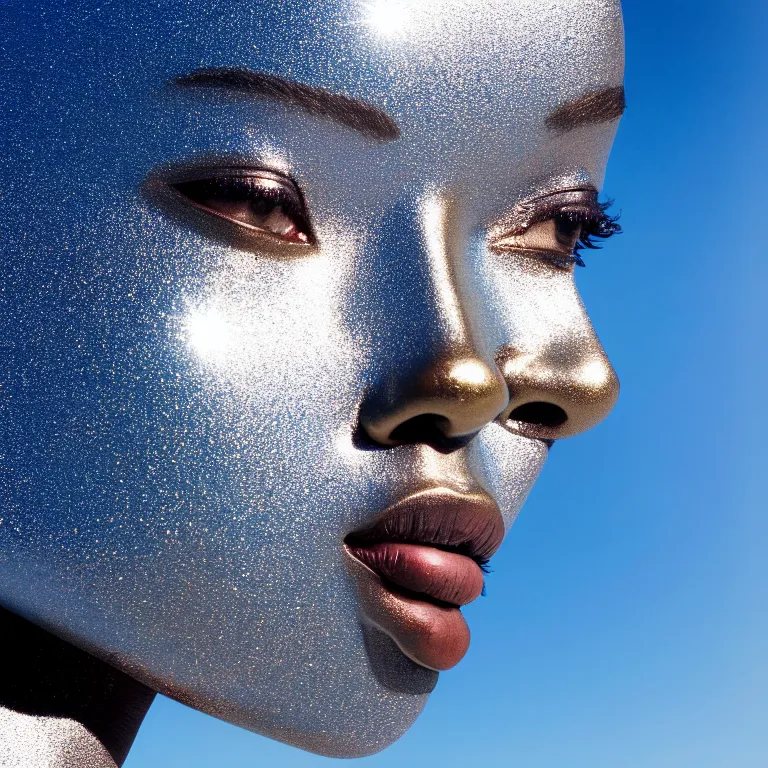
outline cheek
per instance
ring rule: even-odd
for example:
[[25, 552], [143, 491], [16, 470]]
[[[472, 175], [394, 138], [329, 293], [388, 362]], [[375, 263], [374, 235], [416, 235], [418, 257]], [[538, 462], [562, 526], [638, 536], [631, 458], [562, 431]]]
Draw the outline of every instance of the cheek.
[[483, 325], [486, 336], [493, 339], [496, 350], [507, 344], [528, 351], [542, 351], [554, 343], [570, 346], [579, 338], [592, 335], [592, 329], [576, 287], [572, 271], [559, 269], [542, 259], [514, 254], [495, 254], [487, 253], [478, 269], [484, 297]]
[[266, 411], [286, 400], [300, 400], [308, 410], [304, 415], [318, 422], [327, 419], [329, 403], [323, 400], [344, 399], [344, 383], [352, 376], [359, 356], [353, 353], [357, 342], [350, 338], [338, 310], [342, 290], [344, 266], [327, 254], [314, 255], [310, 258], [279, 260], [219, 249], [214, 267], [208, 267], [202, 280], [178, 287], [174, 301], [178, 311], [169, 328], [168, 346], [200, 387], [227, 389], [231, 400], [241, 400]]
[[[165, 308], [153, 307], [160, 319], [158, 333], [146, 341], [146, 363], [140, 372], [152, 393], [144, 419], [155, 440], [167, 443], [170, 434], [183, 448], [175, 459], [187, 476], [185, 495], [201, 484], [193, 475], [210, 478], [204, 485], [220, 494], [222, 505], [245, 515], [269, 511], [270, 529], [289, 528], [299, 550], [304, 526], [307, 546], [318, 547], [320, 538], [328, 537], [328, 545], [337, 548], [342, 515], [321, 502], [323, 481], [334, 474], [334, 458], [340, 438], [349, 436], [361, 390], [361, 372], [366, 361], [359, 342], [350, 337], [339, 309], [345, 288], [346, 262], [334, 252], [316, 254], [311, 258], [270, 258], [204, 242], [186, 234], [184, 243], [170, 246], [166, 256], [182, 267], [166, 290]], [[148, 230], [157, 233], [158, 242], [169, 239], [167, 224], [160, 222]], [[161, 275], [145, 276], [150, 288], [163, 284]], [[131, 366], [133, 362], [116, 349], [117, 365]], [[150, 368], [165, 372], [159, 381], [145, 373]], [[303, 519], [299, 511], [305, 508], [315, 511]]]
[[[194, 549], [207, 557], [209, 570], [242, 559], [245, 576], [271, 546], [280, 550], [279, 531], [290, 531], [295, 552], [326, 547], [335, 559], [347, 512], [331, 505], [322, 488], [339, 468], [333, 464], [340, 433], [349, 433], [357, 405], [364, 357], [337, 314], [346, 273], [344, 259], [322, 254], [312, 259], [279, 261], [221, 246], [177, 228], [139, 203], [116, 205], [109, 200], [102, 206], [58, 219], [72, 229], [52, 243], [42, 223], [31, 227], [23, 249], [29, 260], [14, 299], [18, 307], [2, 320], [3, 338], [16, 340], [18, 357], [12, 388], [17, 399], [5, 403], [8, 459], [33, 468], [39, 479], [20, 488], [15, 504], [25, 509], [45, 509], [47, 515], [25, 519], [42, 542], [52, 535], [63, 537], [59, 556], [64, 561], [108, 550], [118, 569], [126, 556], [151, 558], [161, 553], [167, 563]], [[312, 558], [305, 557], [302, 570], [309, 573]]]

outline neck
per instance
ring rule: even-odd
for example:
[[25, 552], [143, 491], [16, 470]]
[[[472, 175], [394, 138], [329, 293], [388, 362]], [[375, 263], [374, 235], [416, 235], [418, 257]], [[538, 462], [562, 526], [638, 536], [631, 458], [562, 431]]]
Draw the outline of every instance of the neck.
[[70, 768], [111, 768], [122, 765], [154, 696], [154, 692], [112, 667], [10, 612], [0, 609], [0, 634], [3, 638], [4, 667], [0, 679], [0, 753], [14, 765], [65, 765]]

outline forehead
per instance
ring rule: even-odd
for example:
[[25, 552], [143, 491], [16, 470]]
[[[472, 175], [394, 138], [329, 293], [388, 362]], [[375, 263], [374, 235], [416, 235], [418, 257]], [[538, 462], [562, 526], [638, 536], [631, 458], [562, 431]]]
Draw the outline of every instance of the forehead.
[[[229, 106], [173, 101], [162, 88], [170, 79], [201, 68], [234, 67], [266, 72], [364, 100], [390, 113], [402, 130], [402, 138], [376, 153], [376, 164], [388, 179], [412, 178], [428, 183], [461, 180], [508, 189], [505, 199], [567, 175], [599, 185], [615, 125], [588, 126], [563, 139], [546, 128], [546, 117], [559, 105], [591, 91], [620, 84], [623, 76], [623, 33], [619, 0], [281, 0], [158, 2], [44, 1], [32, 4], [15, 1], [10, 4], [11, 19], [0, 39], [21, 87], [8, 89], [5, 98], [27, 100], [29, 92], [38, 95], [31, 109], [45, 112], [25, 121], [26, 142], [51, 147], [48, 137], [33, 138], [28, 129], [49, 133], [58, 125], [69, 129], [61, 147], [100, 141], [106, 145], [98, 163], [112, 157], [136, 166], [136, 174], [162, 159], [223, 151], [262, 161], [275, 148], [291, 172], [316, 174], [340, 188], [348, 182], [337, 177], [343, 164], [362, 185], [360, 162], [370, 168], [371, 151], [360, 151], [349, 131], [263, 104]], [[83, 156], [69, 151], [55, 162]], [[116, 149], [131, 145], [129, 154]]]
[[21, 46], [35, 57], [64, 65], [68, 76], [118, 78], [122, 86], [145, 84], [205, 66], [249, 67], [372, 100], [408, 125], [427, 116], [454, 114], [473, 120], [507, 122], [538, 115], [587, 90], [621, 83], [623, 64], [622, 26], [619, 0], [338, 0], [267, 0], [113, 3], [94, 0], [24, 3], [10, 2], [10, 12], [26, 16], [25, 34], [14, 41], [11, 33], [2, 43], [6, 50]]

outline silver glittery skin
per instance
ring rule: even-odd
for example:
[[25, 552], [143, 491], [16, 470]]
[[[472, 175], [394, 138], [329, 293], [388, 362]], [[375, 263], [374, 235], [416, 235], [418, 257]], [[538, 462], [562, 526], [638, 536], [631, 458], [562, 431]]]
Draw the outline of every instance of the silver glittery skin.
[[[358, 410], [365, 393], [418, 368], [434, 348], [449, 347], [464, 322], [485, 357], [506, 344], [529, 350], [558, 349], [564, 359], [597, 342], [569, 272], [487, 249], [486, 232], [530, 195], [591, 183], [599, 188], [617, 122], [587, 125], [561, 136], [543, 123], [553, 108], [588, 91], [622, 83], [623, 34], [618, 0], [411, 0], [387, 5], [407, 22], [390, 30], [376, 3], [330, 0], [139, 2], [3, 2], [0, 38], [3, 84], [0, 96], [0, 356], [0, 602], [176, 699], [268, 736], [328, 755], [361, 756], [385, 747], [405, 732], [422, 708], [438, 674], [409, 661], [387, 637], [362, 630], [355, 587], [343, 563], [343, 536], [406, 495], [432, 485], [490, 493], [511, 525], [545, 460], [547, 446], [490, 423], [464, 449], [444, 455], [423, 444], [367, 451], [353, 440]], [[197, 164], [274, 169], [291, 174], [305, 195], [320, 248], [303, 258], [238, 247], [160, 209], [148, 192], [152, 180]], [[366, 100], [390, 112], [403, 131], [400, 140], [380, 143], [326, 119], [270, 102], [171, 91], [166, 80], [205, 66], [262, 70]], [[448, 245], [424, 245], [425, 218], [450, 199], [455, 222]], [[445, 247], [456, 256], [453, 272], [435, 270], [435, 250]]]
[[62, 718], [26, 715], [0, 707], [0, 768], [117, 768], [116, 763], [95, 736], [79, 722]]

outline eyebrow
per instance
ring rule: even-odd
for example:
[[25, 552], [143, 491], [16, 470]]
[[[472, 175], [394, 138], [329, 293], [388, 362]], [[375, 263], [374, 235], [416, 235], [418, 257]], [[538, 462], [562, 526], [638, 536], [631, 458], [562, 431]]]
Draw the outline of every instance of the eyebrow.
[[270, 74], [241, 68], [204, 68], [175, 78], [169, 83], [174, 87], [183, 89], [192, 88], [214, 88], [259, 99], [273, 100], [298, 108], [311, 115], [330, 118], [369, 137], [384, 141], [390, 141], [401, 137], [400, 129], [392, 117], [378, 107], [361, 100]]
[[597, 124], [610, 121], [619, 117], [623, 114], [626, 108], [625, 91], [623, 86], [617, 86], [589, 92], [555, 108], [546, 119], [545, 124], [551, 129], [559, 133], [565, 133], [583, 125]]

